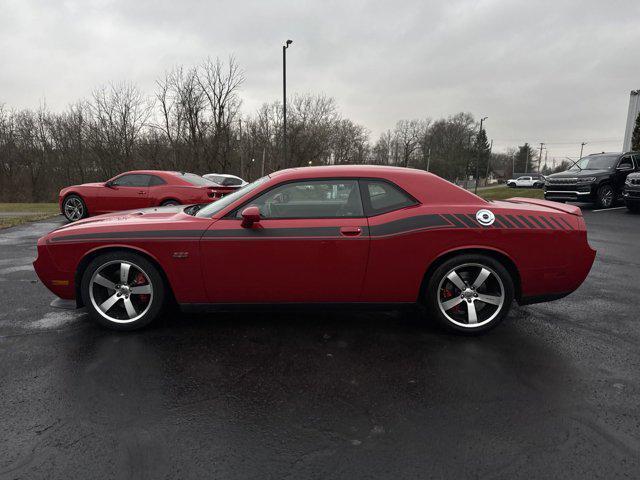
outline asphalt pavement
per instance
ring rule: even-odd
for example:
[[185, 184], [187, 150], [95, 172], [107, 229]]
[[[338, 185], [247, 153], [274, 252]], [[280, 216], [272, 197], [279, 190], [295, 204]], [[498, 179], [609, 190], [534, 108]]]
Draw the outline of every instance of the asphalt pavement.
[[30, 478], [229, 478], [248, 479], [289, 478], [639, 478], [640, 472], [640, 217], [621, 209], [598, 212], [584, 209], [591, 244], [599, 253], [585, 285], [567, 298], [550, 303], [515, 308], [502, 325], [485, 336], [470, 338], [444, 334], [405, 312], [293, 312], [177, 314], [141, 332], [119, 333], [105, 330], [88, 321], [84, 312], [51, 309], [52, 295], [37, 280], [31, 266], [37, 238], [63, 222], [57, 218], [0, 231], [0, 479]]

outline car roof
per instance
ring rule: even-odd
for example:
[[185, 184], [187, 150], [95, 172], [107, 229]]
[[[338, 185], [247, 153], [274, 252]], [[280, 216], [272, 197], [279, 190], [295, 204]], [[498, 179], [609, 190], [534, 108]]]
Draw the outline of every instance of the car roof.
[[330, 166], [317, 166], [290, 168], [278, 171], [270, 174], [271, 177], [284, 177], [278, 179], [291, 178], [304, 178], [327, 177], [369, 177], [392, 178], [399, 176], [410, 176], [433, 175], [423, 170], [393, 166], [369, 165], [332, 165]]

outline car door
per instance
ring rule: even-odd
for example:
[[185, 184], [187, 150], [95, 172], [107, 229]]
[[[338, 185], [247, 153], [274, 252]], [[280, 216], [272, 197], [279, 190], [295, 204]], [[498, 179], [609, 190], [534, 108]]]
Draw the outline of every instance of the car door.
[[[283, 183], [261, 193], [212, 225], [201, 240], [203, 275], [210, 301], [214, 303], [278, 303], [359, 302], [369, 251], [368, 225], [364, 213], [357, 179], [311, 179]], [[260, 221], [249, 228], [242, 227], [241, 211], [250, 206], [257, 206], [260, 210]]]
[[628, 174], [634, 171], [634, 163], [631, 155], [627, 154], [622, 156], [619, 161], [615, 171], [613, 181], [614, 185], [614, 189], [617, 195], [621, 195], [623, 190], [626, 178]]
[[103, 210], [107, 212], [144, 208], [149, 206], [149, 199], [148, 197], [150, 176], [145, 174], [124, 174], [106, 183], [103, 200]]

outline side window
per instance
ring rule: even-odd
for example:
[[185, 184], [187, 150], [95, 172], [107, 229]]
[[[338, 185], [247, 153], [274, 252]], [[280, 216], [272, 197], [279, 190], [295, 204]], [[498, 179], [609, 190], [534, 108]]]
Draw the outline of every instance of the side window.
[[357, 180], [307, 180], [303, 181], [288, 183], [272, 189], [248, 203], [239, 210], [236, 216], [240, 218], [241, 210], [249, 206], [256, 206], [260, 209], [261, 217], [267, 219], [308, 218], [340, 218], [363, 217], [363, 209]]
[[114, 186], [131, 187], [147, 187], [149, 184], [149, 175], [141, 174], [128, 174], [117, 178], [117, 179], [112, 182]]
[[389, 212], [413, 205], [418, 202], [396, 186], [388, 182], [379, 180], [364, 180], [365, 202], [367, 215], [371, 216]]
[[151, 174], [149, 182], [149, 186], [157, 186], [166, 184], [166, 182], [161, 178], [157, 176]]
[[630, 155], [625, 155], [627, 156], [622, 157], [618, 165], [618, 168], [623, 169], [633, 169], [633, 163]]

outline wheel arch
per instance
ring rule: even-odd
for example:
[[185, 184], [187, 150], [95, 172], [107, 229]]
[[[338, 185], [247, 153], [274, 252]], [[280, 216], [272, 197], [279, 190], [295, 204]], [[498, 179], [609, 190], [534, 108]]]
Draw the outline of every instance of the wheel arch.
[[77, 307], [84, 306], [81, 293], [81, 287], [82, 277], [86, 269], [92, 260], [102, 254], [120, 251], [138, 254], [150, 262], [156, 267], [164, 282], [169, 295], [170, 301], [175, 304], [176, 302], [172, 287], [167, 275], [159, 261], [150, 253], [142, 249], [128, 245], [110, 245], [98, 247], [89, 251], [82, 257], [77, 266], [74, 276], [75, 295]]
[[158, 206], [162, 206], [165, 202], [170, 201], [174, 201], [178, 203], [180, 205], [182, 205], [182, 202], [178, 199], [172, 196], [168, 196], [160, 199], [159, 203], [158, 201]]
[[491, 257], [501, 263], [507, 270], [511, 276], [513, 281], [515, 297], [518, 301], [521, 297], [521, 281], [519, 271], [513, 259], [507, 253], [493, 247], [479, 246], [470, 246], [466, 247], [457, 247], [453, 249], [442, 252], [435, 258], [427, 268], [423, 277], [420, 287], [418, 299], [418, 303], [421, 303], [428, 280], [435, 270], [444, 262], [456, 256], [463, 254], [482, 254]]

